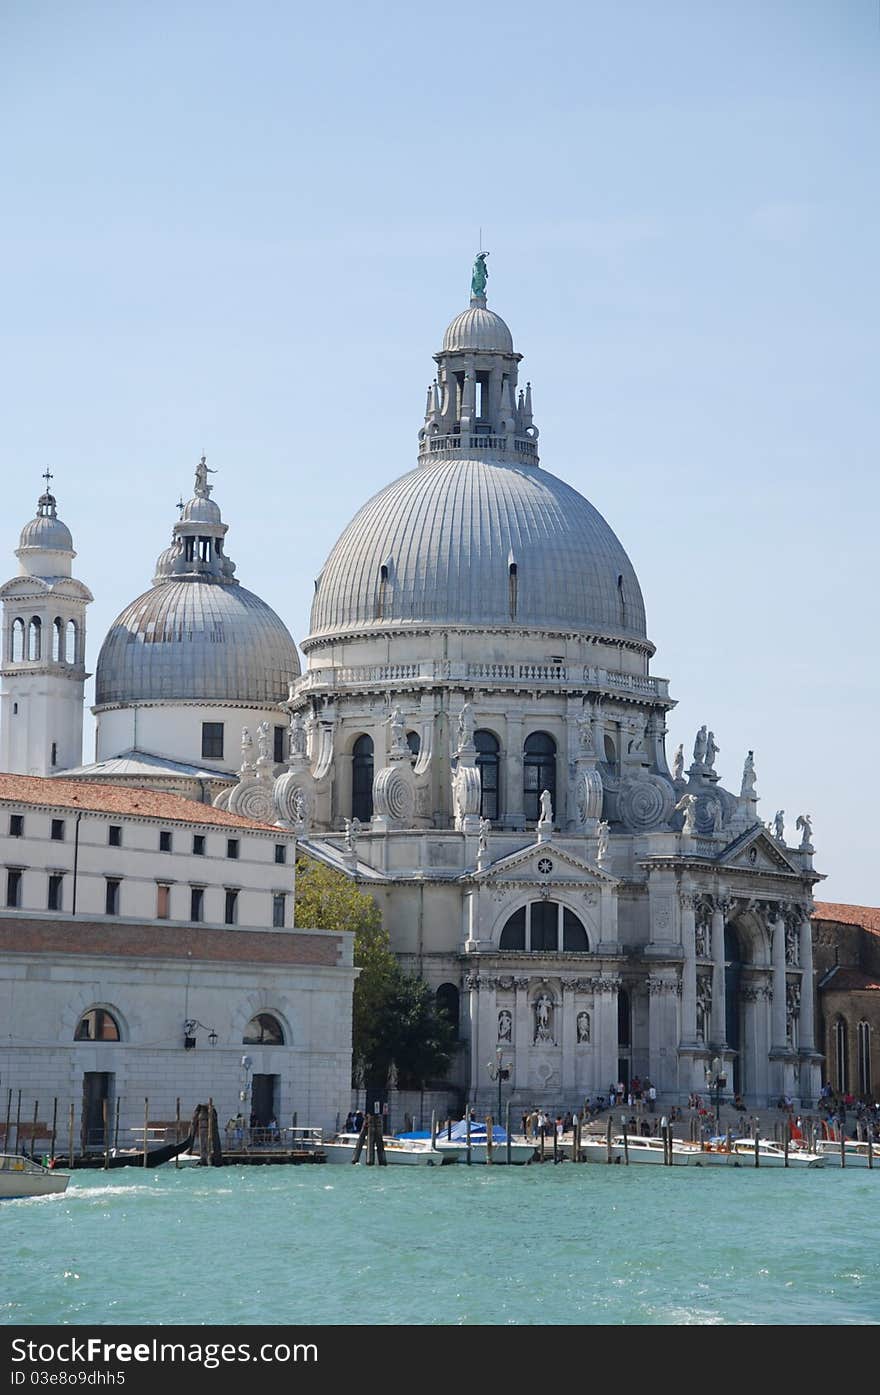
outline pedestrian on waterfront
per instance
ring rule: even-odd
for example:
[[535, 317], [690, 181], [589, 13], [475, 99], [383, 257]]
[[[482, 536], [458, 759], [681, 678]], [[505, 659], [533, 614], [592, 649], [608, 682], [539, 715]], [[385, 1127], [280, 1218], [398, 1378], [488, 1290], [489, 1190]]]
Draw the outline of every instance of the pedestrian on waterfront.
[[364, 1115], [362, 1110], [358, 1108], [355, 1113], [353, 1123], [353, 1130], [359, 1134], [364, 1125]]
[[652, 1083], [648, 1083], [647, 1091], [649, 1111], [653, 1114], [655, 1111], [657, 1096], [657, 1092], [655, 1087]]

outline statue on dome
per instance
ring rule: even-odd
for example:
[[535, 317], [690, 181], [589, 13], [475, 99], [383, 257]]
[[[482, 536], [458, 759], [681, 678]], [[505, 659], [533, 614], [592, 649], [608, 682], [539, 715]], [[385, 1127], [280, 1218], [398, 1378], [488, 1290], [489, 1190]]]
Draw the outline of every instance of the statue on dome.
[[692, 836], [697, 833], [696, 821], [697, 801], [695, 796], [689, 793], [685, 793], [674, 807], [674, 812], [684, 812], [684, 823], [681, 831], [685, 834]]
[[741, 789], [741, 798], [747, 798], [751, 799], [755, 798], [756, 774], [753, 755], [753, 751], [749, 750], [746, 758], [744, 764]]
[[705, 761], [706, 769], [714, 769], [714, 764], [717, 753], [720, 751], [720, 747], [715, 743], [714, 732], [708, 731]]
[[304, 722], [300, 713], [293, 713], [290, 718], [289, 737], [289, 752], [291, 759], [305, 758], [307, 752], [307, 739]]
[[679, 743], [673, 759], [673, 778], [675, 782], [683, 779], [684, 764], [683, 743]]
[[707, 726], [703, 724], [696, 735], [693, 754], [694, 758], [694, 764], [700, 766], [704, 764], [707, 752], [708, 737], [707, 736]]
[[473, 269], [471, 290], [474, 297], [485, 296], [488, 277], [488, 271], [484, 259], [490, 254], [481, 251], [477, 254]]
[[605, 861], [607, 857], [609, 848], [610, 829], [610, 825], [607, 820], [603, 820], [598, 823], [597, 832], [598, 841], [597, 850], [597, 862], [601, 863]]
[[464, 750], [473, 746], [474, 730], [474, 717], [472, 704], [465, 702], [458, 716], [458, 751]]
[[579, 749], [582, 755], [594, 753], [594, 745], [593, 741], [591, 719], [585, 711], [577, 720], [576, 726], [577, 726]]
[[775, 813], [773, 824], [773, 834], [780, 843], [784, 843], [784, 810], [780, 810]]
[[540, 817], [538, 823], [538, 827], [545, 828], [552, 828], [553, 822], [553, 812], [551, 795], [549, 791], [545, 789], [540, 796]]
[[811, 815], [807, 814], [802, 814], [797, 816], [796, 825], [796, 829], [802, 830], [802, 840], [799, 846], [799, 850], [805, 852], [812, 852], [812, 822]]
[[392, 710], [388, 721], [390, 728], [391, 742], [390, 755], [409, 754], [409, 748], [406, 741], [405, 726], [400, 706], [396, 705]]
[[485, 854], [488, 850], [489, 842], [492, 826], [491, 821], [485, 817], [481, 817], [479, 824], [479, 840], [478, 849], [480, 854]]
[[203, 455], [195, 468], [195, 488], [194, 492], [196, 497], [209, 498], [212, 488], [207, 479], [208, 473], [217, 473], [217, 471], [207, 467], [205, 454]]

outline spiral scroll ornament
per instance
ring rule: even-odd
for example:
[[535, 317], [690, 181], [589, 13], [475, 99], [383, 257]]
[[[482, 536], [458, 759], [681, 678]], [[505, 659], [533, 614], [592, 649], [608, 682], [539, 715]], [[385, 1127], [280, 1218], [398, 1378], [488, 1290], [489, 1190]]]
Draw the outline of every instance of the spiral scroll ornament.
[[585, 770], [578, 775], [576, 786], [576, 806], [578, 819], [581, 826], [585, 825], [588, 819], [601, 817], [604, 790], [601, 778], [597, 770]]
[[276, 818], [273, 796], [272, 784], [253, 778], [245, 778], [231, 791], [227, 808], [230, 813], [267, 823], [274, 823]]
[[627, 827], [636, 832], [644, 832], [655, 828], [667, 822], [673, 810], [674, 794], [670, 784], [658, 776], [644, 773], [638, 778], [625, 782], [620, 789], [618, 800], [618, 816]]
[[465, 817], [478, 815], [480, 810], [481, 791], [480, 774], [478, 768], [460, 764], [452, 780], [453, 806], [456, 828], [460, 829]]
[[274, 786], [274, 803], [278, 818], [286, 824], [299, 828], [308, 826], [312, 805], [310, 790], [303, 780], [303, 772], [291, 770], [277, 779]]
[[374, 812], [402, 826], [411, 825], [415, 810], [415, 792], [408, 762], [395, 764], [382, 769], [376, 776], [373, 787]]

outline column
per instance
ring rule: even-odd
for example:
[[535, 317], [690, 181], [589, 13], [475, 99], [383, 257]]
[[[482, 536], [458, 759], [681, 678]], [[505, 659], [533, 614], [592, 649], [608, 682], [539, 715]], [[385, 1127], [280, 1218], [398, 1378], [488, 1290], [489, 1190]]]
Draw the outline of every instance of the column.
[[682, 882], [679, 894], [681, 910], [681, 940], [684, 956], [682, 981], [681, 1044], [696, 1044], [696, 991], [695, 904], [696, 900], [691, 883]]
[[497, 996], [497, 979], [493, 977], [482, 978], [480, 1001], [481, 1031], [480, 1036], [480, 1056], [478, 1073], [481, 1101], [491, 1101], [490, 1109], [493, 1114], [497, 1108], [497, 1086], [491, 1079], [487, 1070], [487, 1063], [495, 1064], [498, 1041]]
[[480, 982], [478, 974], [467, 974], [465, 981], [465, 988], [468, 993], [468, 1004], [470, 1065], [468, 1099], [470, 1103], [475, 1102], [479, 1079], [479, 1059], [481, 1047], [479, 1029], [479, 988]]
[[608, 1085], [618, 1080], [618, 993], [619, 979], [603, 976], [596, 980], [594, 1000], [596, 1011], [596, 1037], [598, 1049], [598, 1091], [607, 1095]]
[[576, 1087], [576, 1001], [574, 983], [563, 980], [560, 987], [562, 1021], [561, 1034], [562, 1058], [562, 1088], [567, 1103], [571, 1103]]
[[506, 749], [503, 764], [503, 787], [501, 793], [503, 816], [504, 821], [522, 830], [525, 826], [523, 795], [523, 744], [522, 729], [523, 723], [521, 715], [508, 715], [506, 727]]
[[784, 922], [776, 907], [770, 911], [772, 918], [769, 926], [772, 938], [772, 989], [773, 993], [771, 1017], [771, 1051], [784, 1051], [788, 1044], [786, 1025], [786, 974]]
[[528, 994], [529, 982], [528, 978], [518, 978], [514, 980], [515, 994], [514, 1023], [514, 1075], [512, 1085], [517, 1092], [527, 1092], [529, 1087], [530, 1030]]
[[711, 1041], [713, 1046], [722, 1049], [726, 1046], [726, 1008], [724, 950], [724, 935], [725, 917], [731, 906], [731, 901], [722, 896], [716, 896], [713, 900], [711, 919], [711, 945], [713, 964], [712, 985]]
[[799, 958], [802, 971], [799, 1028], [800, 1040], [799, 1044], [801, 1052], [813, 1052], [815, 1048], [814, 992], [811, 924], [808, 914], [799, 907], [801, 917], [799, 929]]

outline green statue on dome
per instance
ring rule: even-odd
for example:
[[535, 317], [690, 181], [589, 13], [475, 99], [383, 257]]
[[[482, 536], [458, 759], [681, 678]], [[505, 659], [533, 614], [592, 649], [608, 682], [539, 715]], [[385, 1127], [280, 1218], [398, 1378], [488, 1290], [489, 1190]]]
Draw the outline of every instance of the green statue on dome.
[[485, 262], [488, 253], [480, 251], [477, 255], [474, 263], [471, 290], [474, 297], [485, 296], [488, 275], [488, 271]]

